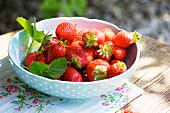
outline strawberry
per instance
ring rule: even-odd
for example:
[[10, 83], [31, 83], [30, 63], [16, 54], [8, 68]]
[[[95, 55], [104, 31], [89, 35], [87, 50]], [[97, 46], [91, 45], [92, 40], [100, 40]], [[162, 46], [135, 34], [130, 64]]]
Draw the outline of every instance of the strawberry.
[[106, 79], [111, 78], [120, 74], [121, 74], [127, 70], [127, 66], [126, 65], [123, 61], [119, 61], [115, 60], [116, 61], [111, 61], [112, 63], [107, 70], [108, 76], [105, 78], [108, 78]]
[[82, 78], [79, 72], [74, 69], [73, 67], [69, 66], [68, 65], [63, 75], [65, 81], [79, 82], [82, 82]]
[[81, 30], [77, 33], [81, 36], [83, 36], [84, 33], [90, 31], [87, 29], [82, 29], [84, 30]]
[[99, 45], [103, 45], [105, 41], [105, 37], [104, 33], [99, 30], [94, 29], [89, 31], [88, 31], [84, 33], [82, 37], [84, 42], [85, 42], [86, 46], [86, 47], [90, 47], [94, 46], [95, 47], [99, 47]]
[[86, 29], [83, 30], [80, 30], [77, 34], [73, 40], [74, 41], [83, 41], [82, 37], [84, 33], [90, 31]]
[[110, 64], [111, 65], [119, 62], [119, 60], [112, 60], [109, 62]]
[[101, 30], [105, 35], [105, 41], [112, 41], [115, 35], [115, 32], [110, 28], [105, 28]]
[[132, 108], [127, 108], [122, 112], [125, 113], [140, 113], [140, 112]]
[[115, 59], [123, 61], [126, 57], [126, 50], [117, 46], [114, 46], [113, 49], [113, 55]]
[[73, 40], [76, 35], [77, 35], [75, 25], [72, 24], [68, 22], [64, 22], [60, 23], [57, 27], [55, 32], [57, 37], [59, 38], [57, 39], [69, 40]]
[[109, 41], [105, 42], [104, 41], [104, 45], [99, 45], [99, 50], [97, 50], [96, 49], [95, 54], [98, 59], [102, 59], [108, 61], [110, 60], [113, 53], [113, 42]]
[[126, 31], [120, 31], [120, 33], [119, 31], [117, 35], [115, 35], [115, 37], [113, 39], [114, 44], [122, 48], [126, 48], [130, 46], [130, 44], [137, 42], [140, 40], [139, 35], [136, 31], [134, 32], [133, 33], [133, 34]]
[[111, 57], [110, 55], [106, 56], [102, 56], [104, 55], [100, 54], [100, 51], [99, 53], [97, 49], [95, 52], [95, 58], [98, 59], [102, 59], [103, 60], [108, 61], [112, 58]]
[[56, 44], [60, 42], [54, 37], [48, 37], [48, 38], [45, 43], [45, 50], [47, 53], [50, 46], [51, 48], [51, 46]]
[[45, 64], [46, 62], [47, 57], [45, 53], [44, 53], [32, 52], [34, 53], [29, 53], [24, 60], [24, 63], [26, 67], [30, 67], [30, 65], [34, 62], [40, 62]]
[[92, 48], [86, 48], [84, 42], [82, 41], [74, 41], [76, 42], [72, 42], [72, 44], [67, 48], [66, 57], [68, 61], [69, 61], [77, 68], [85, 67], [93, 60], [94, 56], [94, 50], [95, 52], [94, 48], [90, 47]]
[[64, 78], [64, 76], [62, 74], [61, 76], [57, 76], [56, 79], [57, 80], [63, 80]]
[[35, 52], [31, 53], [29, 53], [24, 60], [24, 63], [26, 67], [30, 67], [31, 64], [36, 61], [36, 59], [37, 53]]
[[111, 65], [106, 61], [101, 59], [97, 59], [95, 60], [94, 60], [91, 62], [90, 63], [87, 67], [86, 70], [88, 77], [90, 81], [102, 80], [106, 78], [107, 74], [107, 68]]
[[50, 46], [57, 44], [59, 42], [56, 37], [46, 36], [43, 40], [43, 41], [39, 49], [37, 50], [40, 52], [44, 52], [45, 51], [47, 53]]
[[61, 41], [60, 41], [56, 44], [52, 45], [48, 48], [47, 55], [47, 64], [51, 63], [53, 60], [58, 58], [65, 57], [66, 52], [66, 48], [64, 43]]
[[44, 63], [46, 63], [47, 55], [44, 53], [38, 53], [36, 56], [36, 61], [39, 62], [46, 64]]

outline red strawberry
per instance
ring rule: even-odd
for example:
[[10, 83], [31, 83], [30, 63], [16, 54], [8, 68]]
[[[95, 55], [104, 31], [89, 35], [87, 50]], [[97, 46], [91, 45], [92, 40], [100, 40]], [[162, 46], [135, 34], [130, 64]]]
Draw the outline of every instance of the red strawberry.
[[48, 51], [47, 52], [47, 62], [48, 64], [52, 62], [53, 60], [58, 58], [65, 57], [66, 52], [66, 48], [64, 44], [62, 44], [64, 43], [60, 41], [60, 42], [49, 47]]
[[105, 41], [105, 36], [103, 32], [99, 30], [93, 29], [92, 31], [95, 35], [97, 37], [97, 41], [98, 45], [103, 45]]
[[76, 68], [86, 67], [93, 59], [94, 57], [94, 48], [87, 48], [83, 46], [85, 46], [83, 41], [74, 41], [76, 42], [72, 42], [72, 44], [67, 48], [66, 57], [68, 60], [69, 61], [75, 66], [76, 66]]
[[115, 61], [113, 62], [112, 60], [112, 63], [109, 67], [107, 71], [108, 75], [106, 78], [111, 78], [120, 74], [121, 74], [127, 70], [127, 68], [126, 64], [122, 61]]
[[108, 61], [112, 58], [111, 57], [110, 55], [106, 56], [103, 55], [98, 52], [98, 50], [96, 50], [95, 53], [95, 58], [98, 59], [102, 59], [103, 60]]
[[140, 112], [132, 108], [126, 108], [123, 113], [140, 113]]
[[110, 64], [111, 65], [119, 62], [121, 60], [112, 60], [109, 62]]
[[139, 39], [139, 34], [136, 32], [133, 33], [133, 34], [129, 32], [125, 31], [121, 31], [116, 35], [115, 36], [113, 39], [114, 44], [122, 48], [126, 48], [130, 46], [130, 44], [134, 43], [139, 41], [140, 37]]
[[103, 29], [102, 30], [102, 31], [105, 35], [105, 41], [112, 41], [115, 35], [115, 32], [110, 28], [105, 28]]
[[86, 70], [88, 77], [90, 81], [102, 80], [106, 78], [107, 74], [107, 68], [108, 68], [110, 64], [106, 61], [101, 59], [98, 59], [94, 60], [91, 62], [90, 63], [87, 67]]
[[113, 42], [109, 41], [105, 42], [104, 41], [104, 45], [99, 45], [99, 50], [96, 50], [95, 54], [98, 59], [102, 59], [108, 61], [110, 60], [113, 53]]
[[113, 49], [113, 55], [115, 59], [123, 61], [126, 57], [126, 50], [117, 46], [114, 46]]
[[87, 29], [82, 29], [84, 30], [81, 30], [77, 33], [81, 36], [83, 36], [84, 33], [90, 31]]
[[91, 46], [95, 47], [99, 47], [99, 45], [103, 45], [105, 41], [105, 37], [104, 33], [98, 30], [94, 29], [89, 31], [88, 31], [84, 33], [82, 37], [84, 42], [85, 42], [87, 48], [88, 47], [93, 47]]
[[76, 35], [77, 35], [75, 25], [72, 24], [68, 22], [62, 22], [64, 23], [60, 23], [57, 27], [55, 32], [57, 37], [60, 39], [67, 40], [73, 40]]
[[37, 53], [35, 52], [31, 53], [29, 53], [24, 60], [24, 63], [26, 67], [30, 67], [31, 64], [36, 61], [36, 59]]
[[90, 31], [86, 29], [83, 30], [79, 31], [76, 36], [73, 40], [74, 41], [83, 41], [82, 37], [84, 33]]
[[36, 57], [36, 61], [39, 62], [46, 64], [44, 63], [46, 63], [47, 55], [44, 53], [38, 53]]
[[59, 41], [55, 38], [57, 37], [46, 36], [43, 41], [40, 48], [37, 50], [40, 52], [44, 52], [45, 51], [47, 53], [50, 46], [57, 44]]
[[68, 65], [63, 75], [65, 81], [79, 82], [82, 82], [82, 78], [79, 72], [74, 69], [73, 67], [69, 66]]
[[56, 76], [56, 80], [63, 80], [64, 78], [64, 76], [62, 75], [57, 77]]

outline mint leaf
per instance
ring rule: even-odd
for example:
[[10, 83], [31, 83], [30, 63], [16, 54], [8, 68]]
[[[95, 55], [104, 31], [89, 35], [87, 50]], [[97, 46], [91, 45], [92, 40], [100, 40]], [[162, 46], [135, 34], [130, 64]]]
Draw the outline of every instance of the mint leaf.
[[56, 59], [51, 62], [47, 73], [50, 77], [55, 79], [56, 77], [62, 75], [65, 71], [67, 65], [67, 61], [66, 58], [60, 58]]
[[30, 72], [34, 74], [35, 74], [46, 77], [45, 73], [48, 71], [48, 66], [47, 65], [40, 62], [33, 62], [29, 68], [29, 72]]
[[32, 43], [32, 47], [31, 45], [29, 53], [36, 52], [39, 48], [41, 45], [42, 44], [34, 40]]
[[38, 42], [42, 42], [45, 36], [44, 31], [38, 31], [36, 27], [36, 19], [34, 17], [34, 24], [33, 28], [34, 32], [34, 40], [36, 40]]
[[16, 21], [20, 24], [32, 39], [32, 41], [25, 53], [24, 55], [25, 57], [28, 53], [37, 51], [41, 45], [46, 35], [45, 35], [44, 31], [38, 31], [36, 27], [36, 19], [34, 19], [34, 25], [30, 22], [24, 18], [22, 17], [17, 17]]
[[33, 38], [34, 34], [34, 32], [33, 27], [29, 21], [22, 17], [17, 17], [16, 21], [19, 23], [20, 23], [21, 26], [26, 30], [29, 35]]

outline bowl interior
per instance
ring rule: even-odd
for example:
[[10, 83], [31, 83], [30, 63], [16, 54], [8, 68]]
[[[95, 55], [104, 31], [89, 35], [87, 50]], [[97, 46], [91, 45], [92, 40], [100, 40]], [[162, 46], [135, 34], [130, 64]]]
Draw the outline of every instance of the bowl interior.
[[[66, 22], [64, 21], [70, 22], [77, 25], [76, 27], [78, 30], [87, 29], [95, 29], [93, 28], [100, 30], [107, 27], [113, 29], [113, 31], [117, 33], [118, 32], [121, 30], [116, 26], [107, 22], [102, 21], [94, 19], [78, 18], [67, 18], [63, 17], [63, 18], [54, 19], [50, 19], [39, 21], [41, 22], [37, 22], [37, 29], [40, 30], [44, 30], [46, 34], [47, 33], [53, 34], [55, 37], [55, 32], [56, 26], [62, 22]], [[15, 34], [13, 38], [10, 43], [9, 50], [9, 55], [12, 60], [18, 65], [20, 65], [23, 60], [25, 51], [26, 51], [31, 41], [31, 37], [26, 33], [27, 32], [23, 30]], [[133, 64], [134, 63], [136, 58], [137, 52], [138, 49], [136, 44], [132, 44], [128, 49], [127, 47], [127, 57], [125, 61], [126, 63], [128, 68], [130, 68]]]

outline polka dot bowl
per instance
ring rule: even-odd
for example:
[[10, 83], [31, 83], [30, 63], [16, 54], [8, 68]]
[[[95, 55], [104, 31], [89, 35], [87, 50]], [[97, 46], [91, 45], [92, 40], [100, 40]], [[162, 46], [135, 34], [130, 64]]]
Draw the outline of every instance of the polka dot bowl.
[[[127, 50], [127, 57], [125, 61], [128, 67], [128, 70], [124, 73], [118, 76], [109, 79], [91, 82], [71, 82], [65, 81], [53, 80], [36, 75], [29, 72], [22, 68], [20, 65], [23, 58], [24, 53], [28, 47], [28, 45], [30, 42], [30, 38], [25, 31], [22, 30], [14, 35], [10, 42], [8, 51], [9, 57], [9, 59], [16, 73], [25, 83], [38, 90], [49, 95], [59, 97], [71, 99], [82, 99], [95, 97], [103, 94], [113, 90], [124, 83], [126, 81], [127, 81], [132, 74], [135, 70], [139, 59], [139, 48], [137, 44], [132, 44]], [[92, 28], [99, 29], [99, 30], [106, 27], [112, 28], [116, 33], [120, 31], [121, 29], [114, 25], [104, 21], [94, 19], [90, 19], [79, 17], [75, 17], [69, 18], [65, 17], [61, 17], [59, 18], [55, 18], [43, 20], [39, 22], [37, 22], [37, 29], [40, 30], [44, 30], [46, 33], [49, 32], [52, 34], [55, 34], [55, 29], [58, 24], [62, 22], [67, 21], [78, 25], [75, 27], [79, 30], [84, 29], [94, 29]]]

